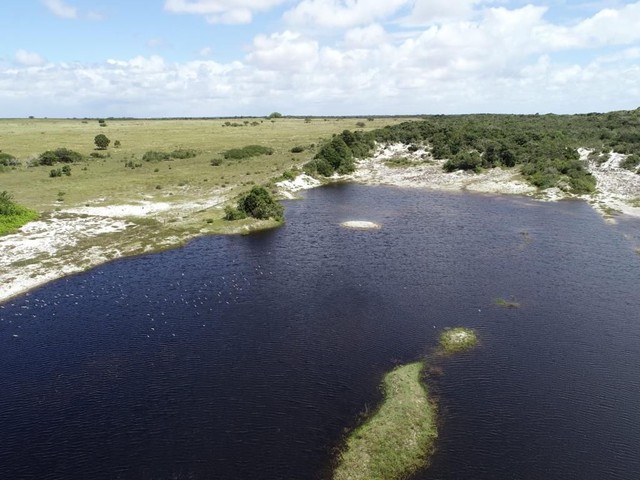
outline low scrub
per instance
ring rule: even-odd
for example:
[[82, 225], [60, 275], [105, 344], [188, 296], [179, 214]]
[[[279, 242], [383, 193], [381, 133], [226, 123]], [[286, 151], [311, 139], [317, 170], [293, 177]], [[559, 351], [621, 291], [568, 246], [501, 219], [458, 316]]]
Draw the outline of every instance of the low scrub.
[[10, 233], [16, 230], [28, 222], [38, 218], [38, 214], [34, 211], [26, 208], [14, 202], [12, 195], [5, 191], [0, 192], [0, 235]]
[[79, 162], [83, 160], [83, 156], [79, 153], [75, 151], [64, 148], [59, 148], [59, 149], [47, 151], [43, 153], [38, 157], [37, 162], [38, 165], [42, 165], [51, 166], [58, 163], [74, 163]]
[[20, 162], [12, 155], [8, 154], [9, 153], [0, 152], [0, 166], [8, 167], [19, 166]]
[[275, 151], [271, 148], [258, 145], [249, 145], [242, 148], [231, 149], [224, 152], [223, 155], [224, 159], [239, 160], [263, 155], [272, 155]]

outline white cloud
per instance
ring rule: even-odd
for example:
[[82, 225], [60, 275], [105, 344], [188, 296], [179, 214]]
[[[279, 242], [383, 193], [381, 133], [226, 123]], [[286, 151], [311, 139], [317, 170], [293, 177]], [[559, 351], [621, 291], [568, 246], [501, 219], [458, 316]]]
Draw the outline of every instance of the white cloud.
[[430, 24], [443, 21], [457, 19], [466, 19], [470, 17], [474, 10], [474, 6], [482, 0], [415, 0], [411, 13], [403, 21], [405, 23], [417, 25], [424, 24]]
[[308, 70], [313, 67], [317, 60], [319, 47], [317, 42], [303, 37], [297, 33], [286, 31], [282, 33], [276, 33], [269, 36], [259, 35], [254, 39], [252, 52], [247, 57], [249, 63], [265, 70], [295, 71]]
[[164, 7], [166, 11], [173, 13], [181, 13], [203, 15], [209, 23], [243, 24], [252, 22], [254, 12], [259, 12], [266, 11], [287, 1], [288, 0], [165, 0]]
[[378, 24], [372, 24], [363, 28], [356, 28], [349, 30], [345, 33], [345, 46], [350, 49], [365, 48], [376, 48], [380, 45], [386, 43], [387, 39], [387, 34], [382, 26]]
[[199, 56], [206, 57], [211, 55], [212, 53], [212, 48], [208, 46], [202, 48], [197, 52]]
[[67, 4], [62, 0], [42, 0], [42, 3], [55, 15], [62, 18], [73, 19], [78, 18], [78, 12], [76, 8]]
[[[492, 112], [578, 112], [632, 108], [640, 106], [639, 32], [630, 25], [640, 24], [640, 2], [600, 12], [569, 24], [553, 23], [547, 7], [533, 4], [518, 8], [475, 8], [473, 16], [461, 16], [410, 30], [387, 27], [388, 23], [363, 20], [383, 17], [382, 11], [363, 13], [355, 0], [350, 3], [340, 2], [341, 8], [352, 8], [350, 17], [340, 25], [352, 25], [342, 36], [321, 40], [303, 28], [304, 34], [291, 29], [255, 36], [243, 59], [223, 64], [206, 59], [172, 64], [159, 56], [116, 59], [100, 64], [45, 64], [27, 51], [16, 57], [19, 66], [0, 66], [0, 101], [7, 115], [74, 116], [99, 115], [166, 116], [239, 115], [264, 114], [276, 109], [289, 114], [370, 114]], [[212, 52], [208, 46], [198, 53], [204, 57]], [[578, 48], [580, 54], [572, 60], [571, 53]], [[204, 10], [201, 15], [223, 15]], [[404, 14], [401, 7], [394, 15]]]
[[284, 14], [285, 20], [295, 25], [307, 25], [328, 28], [347, 28], [362, 25], [366, 25], [376, 21], [386, 19], [397, 12], [408, 4], [411, 0], [303, 0]]
[[15, 59], [20, 65], [27, 66], [39, 66], [44, 64], [45, 62], [44, 58], [39, 55], [39, 54], [21, 49], [15, 53]]

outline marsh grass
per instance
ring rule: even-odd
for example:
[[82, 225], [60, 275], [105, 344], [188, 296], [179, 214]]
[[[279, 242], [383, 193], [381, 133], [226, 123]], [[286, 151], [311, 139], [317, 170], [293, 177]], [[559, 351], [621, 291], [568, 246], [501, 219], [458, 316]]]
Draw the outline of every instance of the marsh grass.
[[438, 352], [446, 355], [466, 351], [476, 346], [478, 342], [477, 334], [474, 330], [462, 327], [458, 327], [456, 328], [446, 329], [440, 334], [439, 341], [439, 347]]
[[355, 429], [347, 438], [344, 450], [340, 456], [338, 465], [334, 473], [334, 480], [390, 480], [406, 478], [410, 474], [427, 465], [430, 455], [433, 451], [437, 435], [435, 406], [430, 402], [427, 391], [420, 378], [424, 367], [422, 361], [399, 367], [385, 375], [383, 382], [384, 400], [378, 410], [363, 424]]

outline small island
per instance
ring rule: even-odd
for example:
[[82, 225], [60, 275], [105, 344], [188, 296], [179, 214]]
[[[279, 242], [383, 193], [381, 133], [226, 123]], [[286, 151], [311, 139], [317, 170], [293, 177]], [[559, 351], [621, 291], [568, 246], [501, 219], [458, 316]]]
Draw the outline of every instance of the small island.
[[372, 229], [380, 229], [381, 225], [373, 222], [367, 221], [346, 221], [341, 223], [341, 226], [346, 228], [357, 229], [367, 230]]
[[477, 336], [474, 330], [462, 327], [456, 327], [458, 328], [445, 329], [441, 334], [439, 340], [439, 346], [441, 353], [448, 354], [456, 353], [468, 350], [474, 347], [478, 341]]

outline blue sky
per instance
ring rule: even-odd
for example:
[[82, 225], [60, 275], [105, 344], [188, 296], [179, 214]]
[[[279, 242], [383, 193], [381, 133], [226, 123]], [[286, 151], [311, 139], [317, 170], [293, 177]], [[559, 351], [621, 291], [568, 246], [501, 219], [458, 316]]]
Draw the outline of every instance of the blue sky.
[[640, 98], [640, 2], [606, 0], [574, 1], [466, 0], [39, 0], [8, 0], [0, 3], [0, 117], [48, 116], [53, 117], [96, 116], [211, 116], [264, 115], [275, 110], [294, 115], [348, 115], [493, 112], [528, 113], [566, 113], [638, 108]]

